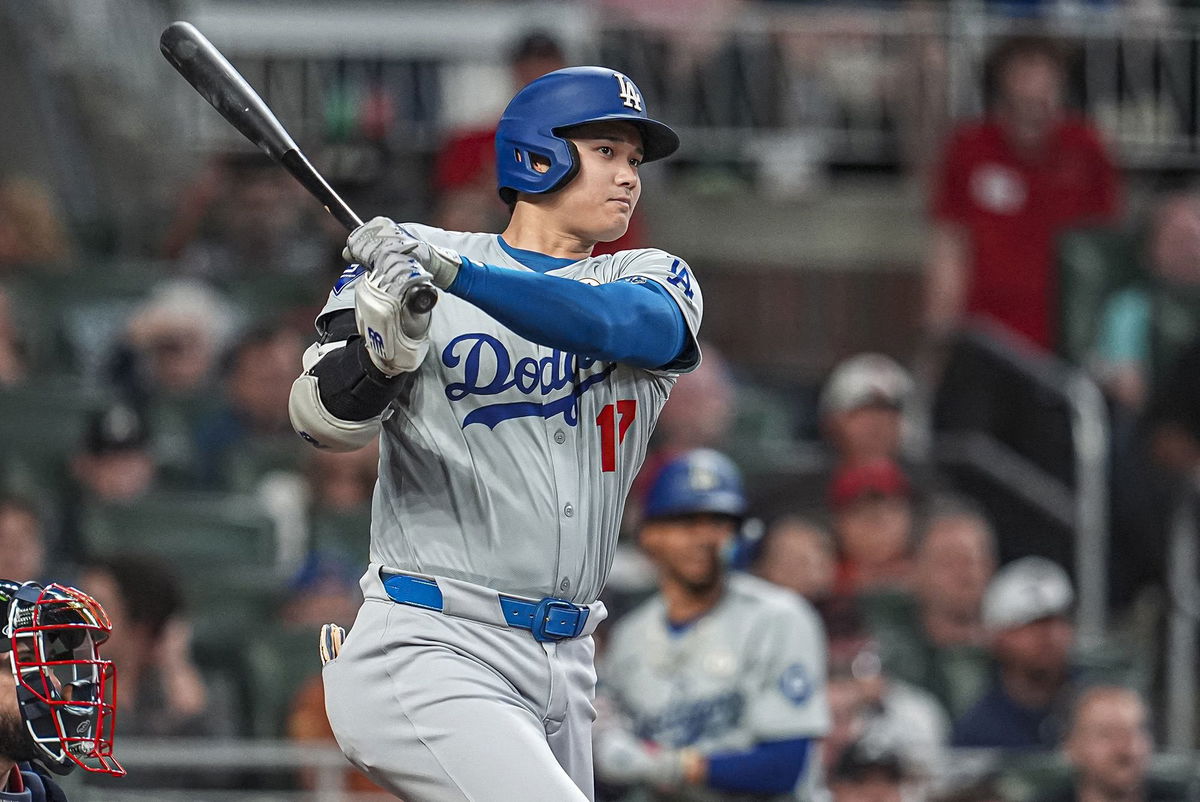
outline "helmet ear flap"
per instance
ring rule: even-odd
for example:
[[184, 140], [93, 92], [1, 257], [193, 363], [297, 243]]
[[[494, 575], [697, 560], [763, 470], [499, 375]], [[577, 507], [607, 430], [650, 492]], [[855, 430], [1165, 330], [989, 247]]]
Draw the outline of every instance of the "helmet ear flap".
[[[578, 150], [574, 143], [564, 138], [565, 142], [570, 154], [568, 168], [561, 178], [543, 192], [538, 194], [546, 194], [558, 191], [573, 179], [578, 173], [580, 169], [580, 160]], [[546, 159], [549, 163], [551, 171], [555, 168], [552, 158], [543, 154], [533, 154], [530, 150], [514, 147], [514, 161], [532, 171], [536, 171], [533, 165], [533, 155]], [[518, 192], [510, 187], [501, 187], [499, 193], [502, 201], [508, 204], [516, 203]]]

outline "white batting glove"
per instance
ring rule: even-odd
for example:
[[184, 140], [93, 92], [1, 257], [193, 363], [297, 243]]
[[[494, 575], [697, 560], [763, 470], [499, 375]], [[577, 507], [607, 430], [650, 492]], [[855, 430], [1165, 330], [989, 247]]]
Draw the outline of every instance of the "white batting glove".
[[425, 358], [428, 348], [428, 332], [431, 320], [431, 312], [416, 314], [409, 310], [404, 298], [414, 287], [429, 286], [429, 275], [413, 260], [389, 260], [384, 266], [372, 268], [355, 289], [355, 315], [358, 331], [362, 336], [371, 360], [381, 372], [390, 377], [417, 369]]
[[387, 217], [376, 217], [357, 228], [349, 235], [343, 257], [346, 261], [362, 264], [374, 270], [386, 269], [398, 263], [414, 262], [429, 275], [434, 285], [443, 289], [449, 288], [462, 265], [461, 257], [452, 250], [437, 247], [418, 239], [405, 229]]

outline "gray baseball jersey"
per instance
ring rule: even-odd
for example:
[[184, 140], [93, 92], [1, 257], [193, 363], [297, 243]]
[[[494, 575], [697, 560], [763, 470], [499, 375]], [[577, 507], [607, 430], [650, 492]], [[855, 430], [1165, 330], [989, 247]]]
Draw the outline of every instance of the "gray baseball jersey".
[[[623, 364], [602, 362], [544, 347], [519, 337], [476, 307], [446, 292], [432, 315], [429, 354], [384, 417], [379, 480], [373, 502], [371, 561], [405, 571], [457, 579], [528, 597], [556, 596], [585, 604], [598, 597], [612, 562], [624, 501], [645, 453], [652, 429], [678, 373], [695, 368], [700, 356], [672, 372], [645, 370]], [[621, 280], [657, 282], [678, 303], [693, 341], [702, 317], [702, 294], [686, 262], [659, 250], [644, 249], [588, 258], [548, 272], [552, 275], [597, 284]], [[418, 237], [477, 261], [517, 270], [530, 270], [509, 254], [495, 234], [449, 232], [418, 224], [403, 224]], [[355, 287], [362, 271], [351, 268], [331, 293], [322, 314], [353, 308]]]
[[[732, 573], [719, 603], [699, 620], [678, 632], [668, 623], [664, 601], [658, 594], [614, 624], [600, 671], [600, 688], [608, 709], [614, 710], [632, 737], [666, 748], [694, 748], [706, 754], [751, 749], [756, 743], [825, 736], [831, 724], [825, 689], [827, 647], [822, 626], [813, 608], [799, 596], [750, 575]], [[817, 779], [818, 756], [810, 751], [808, 776], [801, 779], [801, 791]], [[697, 789], [686, 794], [689, 799], [732, 798]]]

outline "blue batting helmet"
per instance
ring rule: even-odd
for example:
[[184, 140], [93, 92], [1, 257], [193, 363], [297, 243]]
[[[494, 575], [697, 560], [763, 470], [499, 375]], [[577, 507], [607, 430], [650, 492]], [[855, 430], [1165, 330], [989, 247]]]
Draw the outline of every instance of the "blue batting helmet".
[[[506, 192], [545, 193], [559, 189], [574, 177], [580, 165], [573, 145], [560, 134], [561, 129], [592, 122], [627, 121], [636, 124], [642, 134], [645, 163], [666, 157], [679, 147], [679, 138], [670, 127], [647, 116], [641, 92], [626, 75], [611, 69], [593, 66], [560, 69], [537, 78], [518, 92], [509, 103], [500, 120], [495, 137], [498, 190], [507, 201]], [[543, 173], [533, 168], [531, 153], [549, 160], [549, 170]]]
[[662, 467], [648, 493], [644, 510], [644, 518], [651, 519], [702, 513], [724, 514], [739, 519], [745, 516], [747, 505], [739, 470], [725, 455], [711, 449], [696, 449], [675, 458]]

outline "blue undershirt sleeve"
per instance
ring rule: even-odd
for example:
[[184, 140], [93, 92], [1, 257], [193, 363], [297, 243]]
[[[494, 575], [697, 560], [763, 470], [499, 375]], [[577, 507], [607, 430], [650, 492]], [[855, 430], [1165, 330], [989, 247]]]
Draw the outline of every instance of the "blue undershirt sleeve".
[[740, 752], [718, 753], [708, 756], [708, 786], [718, 790], [767, 794], [784, 794], [794, 790], [806, 765], [810, 749], [810, 739], [800, 739], [759, 743], [749, 751]]
[[664, 288], [651, 280], [640, 283], [621, 281], [595, 286], [571, 279], [480, 264], [463, 258], [463, 266], [447, 291], [470, 302], [519, 335], [542, 345], [600, 360], [621, 362], [644, 368], [661, 368], [680, 358], [688, 344], [687, 330], [682, 311]]

